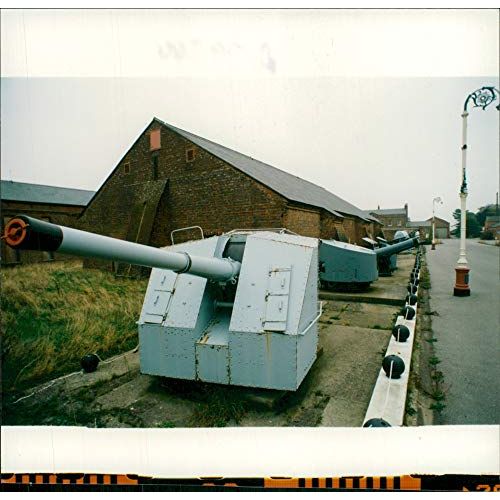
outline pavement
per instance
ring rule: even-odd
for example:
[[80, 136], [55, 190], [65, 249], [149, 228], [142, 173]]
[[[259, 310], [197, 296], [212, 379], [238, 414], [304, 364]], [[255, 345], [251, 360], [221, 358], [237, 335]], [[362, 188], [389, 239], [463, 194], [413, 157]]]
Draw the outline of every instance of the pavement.
[[467, 240], [467, 257], [471, 271], [470, 280], [471, 295], [467, 297], [453, 297], [453, 290], [455, 275], [454, 270], [459, 251], [459, 239], [444, 240], [433, 252], [428, 246], [426, 257], [431, 279], [430, 302], [431, 310], [438, 313], [432, 317], [432, 327], [437, 341], [435, 347], [437, 357], [441, 360], [439, 367], [444, 374], [445, 406], [438, 423], [459, 425], [464, 424], [500, 424], [500, 389], [498, 383], [500, 379], [500, 321], [499, 308], [500, 248], [488, 245], [479, 244], [478, 240]]

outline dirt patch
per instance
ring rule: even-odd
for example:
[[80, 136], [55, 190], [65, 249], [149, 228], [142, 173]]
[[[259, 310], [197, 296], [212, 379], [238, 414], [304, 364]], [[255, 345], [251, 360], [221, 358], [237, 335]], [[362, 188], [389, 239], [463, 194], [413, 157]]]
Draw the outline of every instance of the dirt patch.
[[423, 255], [422, 257], [421, 284], [419, 291], [419, 305], [415, 333], [415, 341], [412, 359], [412, 368], [409, 381], [408, 392], [404, 422], [406, 426], [429, 425], [439, 423], [440, 415], [445, 406], [445, 394], [443, 373], [438, 369], [440, 361], [435, 354], [435, 343], [439, 341], [434, 335], [432, 328], [432, 317], [437, 313], [431, 310], [430, 301], [430, 293], [431, 285], [429, 272]]

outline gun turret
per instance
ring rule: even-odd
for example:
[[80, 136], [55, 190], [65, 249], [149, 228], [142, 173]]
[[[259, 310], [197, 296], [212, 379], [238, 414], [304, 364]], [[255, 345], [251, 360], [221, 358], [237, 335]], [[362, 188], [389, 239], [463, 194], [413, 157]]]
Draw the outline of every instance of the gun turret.
[[366, 289], [374, 281], [378, 279], [377, 262], [376, 256], [373, 250], [339, 241], [331, 240], [320, 240], [319, 255], [319, 259], [320, 267], [319, 272], [322, 288], [339, 290], [349, 290], [353, 291]]
[[390, 256], [412, 248], [414, 247], [418, 247], [419, 243], [418, 238], [408, 239], [391, 245], [383, 246], [385, 247], [380, 247], [374, 250], [378, 257], [385, 256]]
[[390, 276], [395, 269], [397, 269], [397, 254], [408, 249], [419, 246], [419, 242], [418, 238], [411, 238], [413, 239], [408, 239], [381, 247], [374, 250], [377, 256], [377, 262], [379, 274], [381, 276]]
[[105, 259], [153, 268], [138, 322], [140, 367], [142, 373], [179, 379], [283, 390], [296, 390], [316, 359], [318, 336], [318, 320], [321, 314], [317, 296], [318, 266], [318, 240], [269, 230], [243, 230], [199, 240], [189, 241], [166, 249], [150, 247], [53, 224], [22, 215], [11, 220], [6, 226], [4, 237], [7, 244], [16, 249], [61, 252], [78, 256]]
[[227, 258], [192, 256], [184, 252], [174, 252], [96, 234], [54, 224], [24, 215], [19, 215], [9, 221], [5, 228], [4, 239], [9, 246], [21, 250], [37, 250], [58, 252], [83, 257], [89, 257], [120, 262], [147, 267], [166, 269], [179, 273], [186, 273], [211, 279], [215, 281], [226, 281], [238, 276], [241, 266], [240, 262]]

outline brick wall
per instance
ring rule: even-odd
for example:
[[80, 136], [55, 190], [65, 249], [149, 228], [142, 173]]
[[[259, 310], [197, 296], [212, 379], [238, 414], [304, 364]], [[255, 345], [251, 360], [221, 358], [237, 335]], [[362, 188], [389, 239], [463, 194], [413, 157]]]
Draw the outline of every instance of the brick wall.
[[[170, 245], [170, 234], [172, 230], [193, 225], [201, 226], [206, 237], [239, 228], [285, 227], [300, 234], [315, 237], [331, 237], [335, 223], [342, 223], [349, 238], [354, 242], [358, 240], [358, 220], [353, 218], [340, 219], [325, 211], [309, 206], [291, 202], [220, 159], [197, 147], [184, 138], [157, 122], [152, 122], [119, 163], [109, 178], [98, 192], [79, 220], [80, 228], [122, 239], [130, 239], [138, 222], [137, 216], [142, 203], [148, 202], [146, 194], [158, 189], [159, 181], [167, 181], [153, 209], [155, 214], [148, 240], [140, 242], [156, 246]], [[160, 148], [150, 152], [150, 132], [160, 129]], [[93, 262], [92, 265], [111, 268], [111, 264]], [[188, 152], [194, 149], [194, 160], [188, 157]]]
[[[131, 208], [139, 204], [144, 196], [143, 186], [147, 183], [154, 184], [161, 180], [168, 180], [157, 204], [156, 214], [149, 240], [144, 242], [153, 246], [165, 246], [170, 244], [170, 234], [172, 230], [193, 225], [201, 226], [206, 236], [222, 233], [236, 228], [283, 227], [287, 210], [287, 200], [208, 152], [195, 147], [195, 161], [186, 161], [186, 151], [193, 148], [193, 144], [165, 127], [161, 127], [161, 148], [154, 152], [150, 152], [149, 131], [158, 129], [159, 123], [153, 122], [119, 163], [111, 176], [97, 194], [79, 220], [80, 228], [126, 240], [130, 224], [134, 225]], [[152, 163], [157, 155], [156, 166]]]
[[320, 233], [320, 228], [321, 222], [320, 211], [288, 206], [283, 219], [283, 225], [289, 230], [302, 235], [312, 237], [318, 237]]
[[342, 221], [342, 225], [350, 243], [358, 243], [358, 228], [355, 219], [350, 217], [345, 216]]
[[[13, 217], [20, 214], [23, 214], [58, 224], [71, 227], [76, 227], [77, 222], [77, 218], [84, 208], [80, 206], [58, 205], [10, 201], [2, 200], [1, 205], [2, 223], [2, 234], [6, 223]], [[49, 254], [45, 252], [31, 251], [21, 251], [17, 252], [10, 248], [2, 240], [1, 247], [1, 258], [2, 265], [20, 264], [40, 262], [55, 260], [67, 260], [73, 257], [61, 254]]]
[[321, 214], [321, 224], [320, 237], [324, 239], [337, 239], [337, 232], [336, 228], [338, 225], [342, 225], [342, 219], [333, 215], [333, 214], [322, 209]]
[[390, 215], [383, 215], [375, 214], [376, 218], [383, 222], [384, 226], [392, 231], [393, 230], [395, 231], [403, 229], [407, 226], [408, 218], [404, 214]]

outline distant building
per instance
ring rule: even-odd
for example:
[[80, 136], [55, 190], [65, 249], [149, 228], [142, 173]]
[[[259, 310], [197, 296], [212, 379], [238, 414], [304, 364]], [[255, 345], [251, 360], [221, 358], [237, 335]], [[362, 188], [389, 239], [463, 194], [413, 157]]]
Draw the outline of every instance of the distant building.
[[[450, 223], [442, 218], [435, 217], [435, 235], [436, 239], [446, 239], [450, 238]], [[430, 222], [432, 226], [432, 216], [426, 220]]]
[[[368, 210], [367, 212], [381, 221], [384, 225], [382, 230], [390, 242], [393, 239], [396, 232], [400, 230], [406, 230], [409, 234], [419, 231], [421, 240], [432, 240], [432, 217], [423, 221], [411, 221], [408, 215], [408, 204], [406, 203], [403, 207], [399, 208], [381, 209], [380, 206], [376, 209]], [[450, 223], [443, 219], [436, 217], [435, 219], [436, 239], [444, 239], [450, 237]]]
[[485, 220], [484, 229], [485, 232], [488, 231], [493, 233], [494, 237], [496, 240], [500, 240], [500, 216], [496, 215], [494, 216], [487, 216]]
[[428, 220], [423, 221], [408, 221], [407, 228], [407, 232], [412, 233], [418, 231], [419, 233], [419, 237], [421, 241], [430, 241], [432, 238], [432, 222]]
[[[378, 235], [381, 225], [379, 221], [345, 200], [317, 185], [226, 147], [154, 118], [110, 173], [89, 204], [80, 218], [82, 228], [113, 237], [158, 247], [171, 245], [171, 231], [188, 226], [201, 226], [206, 237], [239, 228], [260, 228], [283, 227], [302, 235], [342, 240], [360, 244], [363, 237]], [[87, 265], [113, 270], [120, 274], [129, 274], [129, 268], [113, 263], [109, 264], [88, 260]], [[178, 233], [176, 241], [180, 241], [183, 235]]]
[[367, 210], [368, 213], [376, 218], [383, 223], [383, 230], [384, 234], [389, 241], [393, 240], [395, 232], [402, 230], [408, 230], [408, 204], [405, 204], [404, 207], [398, 208], [381, 209], [379, 205], [377, 209]]
[[[2, 216], [2, 232], [7, 221], [18, 214], [24, 214], [48, 221], [67, 226], [75, 226], [77, 218], [95, 193], [91, 191], [3, 180], [0, 183], [1, 212]], [[1, 265], [9, 265], [38, 262], [64, 259], [68, 257], [61, 255], [56, 256], [51, 252], [25, 251], [13, 250], [2, 241], [1, 246]]]

